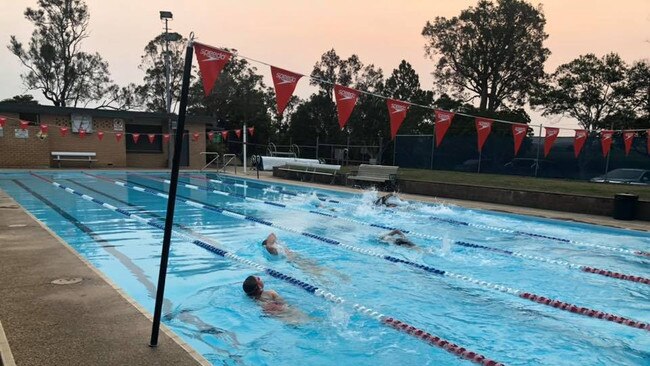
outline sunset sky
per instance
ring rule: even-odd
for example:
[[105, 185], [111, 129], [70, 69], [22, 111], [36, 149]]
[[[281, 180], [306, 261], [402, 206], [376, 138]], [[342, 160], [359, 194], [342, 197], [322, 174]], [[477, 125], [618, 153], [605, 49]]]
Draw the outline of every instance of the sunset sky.
[[[300, 73], [308, 74], [322, 53], [333, 47], [342, 58], [357, 53], [364, 64], [372, 63], [382, 68], [386, 76], [404, 59], [411, 63], [420, 76], [422, 87], [430, 90], [433, 86], [432, 71], [435, 63], [424, 57], [424, 39], [420, 34], [427, 20], [433, 20], [436, 16], [453, 17], [469, 6], [476, 4], [476, 0], [411, 0], [301, 1], [295, 0], [185, 1], [159, 0], [88, 0], [91, 36], [84, 43], [84, 51], [99, 52], [108, 63], [113, 80], [120, 85], [141, 82], [143, 74], [137, 67], [145, 45], [162, 30], [158, 10], [168, 10], [174, 13], [173, 30], [187, 36], [193, 30], [200, 42], [234, 48], [242, 54]], [[547, 22], [546, 30], [549, 35], [546, 45], [552, 53], [546, 65], [548, 71], [585, 53], [594, 53], [599, 56], [609, 52], [618, 52], [626, 62], [650, 58], [650, 0], [541, 0]], [[24, 71], [17, 58], [6, 49], [11, 34], [26, 44], [33, 29], [23, 15], [25, 8], [36, 4], [35, 0], [4, 0], [0, 20], [0, 98], [7, 98], [17, 94], [30, 93], [43, 102], [41, 92], [25, 90], [19, 76]], [[562, 127], [576, 127], [569, 119], [539, 117], [539, 113], [532, 113], [536, 122]], [[315, 90], [303, 79], [295, 92], [305, 98]], [[258, 65], [259, 71], [269, 77], [266, 66]]]

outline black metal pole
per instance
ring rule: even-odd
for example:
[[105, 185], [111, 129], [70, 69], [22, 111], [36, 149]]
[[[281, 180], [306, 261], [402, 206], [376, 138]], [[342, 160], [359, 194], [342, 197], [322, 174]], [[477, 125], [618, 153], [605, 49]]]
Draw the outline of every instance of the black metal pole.
[[185, 62], [180, 101], [177, 129], [178, 133], [175, 134], [173, 157], [171, 172], [171, 181], [169, 191], [162, 249], [157, 289], [153, 323], [149, 347], [156, 347], [158, 343], [158, 339], [166, 278], [172, 228], [179, 172], [180, 158], [183, 141], [183, 135], [186, 113], [186, 109], [189, 89], [193, 47], [192, 35], [190, 35], [190, 40], [187, 45], [185, 58]]

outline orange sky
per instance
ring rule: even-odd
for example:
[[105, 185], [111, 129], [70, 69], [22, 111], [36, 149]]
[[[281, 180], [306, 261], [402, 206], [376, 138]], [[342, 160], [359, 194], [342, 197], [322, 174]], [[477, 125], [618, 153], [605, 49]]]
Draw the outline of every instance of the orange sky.
[[[173, 29], [185, 35], [193, 30], [201, 42], [238, 49], [240, 53], [293, 71], [308, 74], [322, 53], [332, 47], [344, 58], [355, 52], [365, 64], [372, 63], [382, 68], [387, 76], [404, 58], [420, 73], [422, 88], [431, 88], [433, 81], [430, 74], [435, 64], [424, 57], [424, 39], [420, 33], [427, 20], [432, 20], [437, 16], [449, 17], [474, 4], [476, 0], [405, 0], [401, 1], [375, 0], [308, 0], [237, 0], [184, 0], [86, 0], [91, 14], [90, 24], [91, 36], [84, 43], [85, 50], [99, 53], [109, 62], [112, 78], [119, 84], [142, 81], [142, 73], [137, 67], [144, 45], [158, 33], [162, 26], [158, 16], [158, 10], [171, 10], [174, 14]], [[591, 52], [599, 56], [608, 52], [617, 52], [628, 62], [650, 57], [650, 0], [541, 0], [547, 20], [547, 47], [553, 52], [547, 63], [547, 71], [580, 55]], [[10, 35], [17, 35], [20, 41], [27, 41], [32, 29], [22, 14], [26, 6], [35, 6], [36, 0], [5, 0], [0, 17], [0, 99], [26, 92], [18, 75], [23, 71], [17, 59], [6, 48]], [[534, 113], [536, 123], [553, 124], [559, 127], [575, 127], [569, 119], [543, 118]], [[295, 92], [304, 98], [314, 90], [304, 79]], [[31, 91], [34, 96], [43, 99], [39, 92]], [[269, 74], [262, 65], [259, 71]]]

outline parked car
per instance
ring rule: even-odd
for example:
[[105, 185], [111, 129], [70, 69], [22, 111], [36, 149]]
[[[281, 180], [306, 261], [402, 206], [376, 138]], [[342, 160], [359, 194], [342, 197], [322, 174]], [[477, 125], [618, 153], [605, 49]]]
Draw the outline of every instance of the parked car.
[[564, 177], [560, 168], [553, 162], [546, 160], [530, 158], [516, 158], [504, 165], [503, 170], [505, 174], [525, 176], [535, 176], [536, 170], [537, 170], [537, 177], [560, 178]]
[[590, 179], [591, 182], [604, 183], [626, 184], [639, 185], [650, 185], [650, 170], [640, 169], [614, 169], [606, 174], [599, 176]]

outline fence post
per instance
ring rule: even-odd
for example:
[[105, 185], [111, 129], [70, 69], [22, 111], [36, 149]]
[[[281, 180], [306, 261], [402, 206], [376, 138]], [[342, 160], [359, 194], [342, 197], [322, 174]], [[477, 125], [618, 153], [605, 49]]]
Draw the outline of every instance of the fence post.
[[435, 132], [432, 136], [431, 151], [430, 169], [431, 170], [433, 170], [434, 155], [435, 147]]
[[242, 132], [243, 134], [243, 167], [244, 175], [248, 174], [247, 173], [247, 132], [246, 123], [244, 123]]
[[316, 155], [315, 157], [317, 161], [319, 158], [319, 137], [317, 134], [316, 140], [316, 144], [315, 155]]
[[536, 177], [538, 176], [539, 162], [540, 148], [541, 144], [542, 132], [542, 124], [540, 124], [539, 127], [539, 132], [537, 148], [536, 157], [535, 176]]

